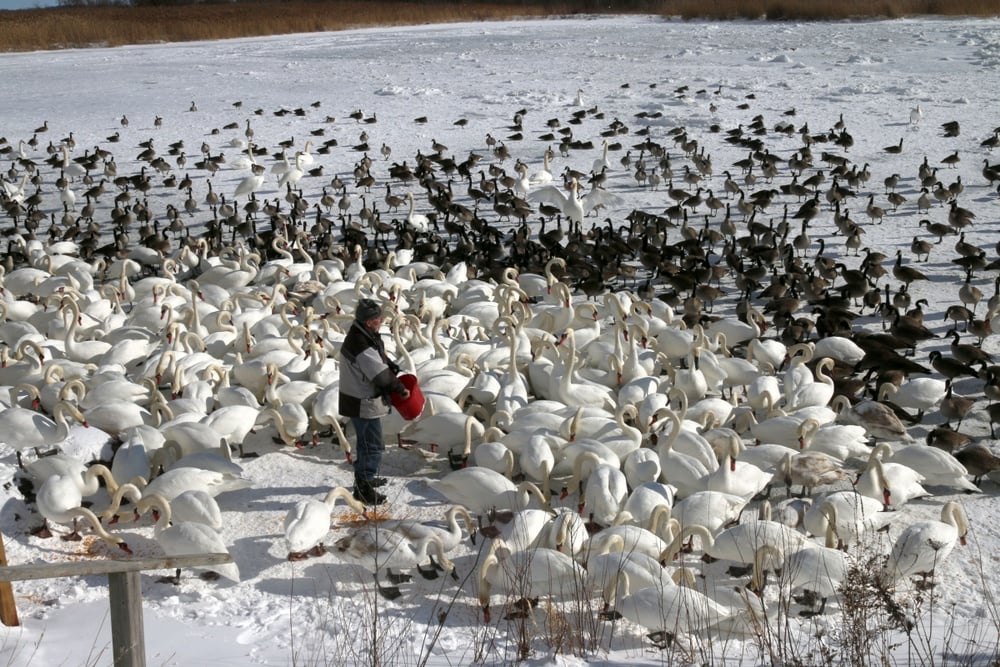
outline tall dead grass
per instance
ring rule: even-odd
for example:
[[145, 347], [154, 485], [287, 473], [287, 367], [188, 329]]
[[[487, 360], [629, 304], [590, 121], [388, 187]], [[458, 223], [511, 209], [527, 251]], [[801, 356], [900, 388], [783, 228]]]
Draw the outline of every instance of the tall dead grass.
[[968, 16], [1000, 16], [997, 0], [634, 0], [612, 4], [593, 0], [562, 1], [526, 0], [512, 3], [438, 0], [406, 2], [368, 2], [360, 0], [336, 0], [309, 2], [295, 0], [288, 2], [250, 2], [149, 7], [102, 7], [58, 8], [0, 12], [0, 51], [25, 51], [147, 43], [221, 39], [306, 32], [334, 31], [361, 27], [494, 20], [574, 14], [645, 13], [688, 19], [834, 20], [868, 18], [894, 18], [917, 15]]

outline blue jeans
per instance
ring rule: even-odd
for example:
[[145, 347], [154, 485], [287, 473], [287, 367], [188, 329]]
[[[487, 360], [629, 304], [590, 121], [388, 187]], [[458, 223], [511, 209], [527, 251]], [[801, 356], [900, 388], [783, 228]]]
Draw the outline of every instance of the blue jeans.
[[371, 481], [376, 477], [385, 447], [382, 434], [381, 418], [370, 419], [352, 416], [351, 420], [356, 433], [356, 456], [354, 462], [355, 480]]

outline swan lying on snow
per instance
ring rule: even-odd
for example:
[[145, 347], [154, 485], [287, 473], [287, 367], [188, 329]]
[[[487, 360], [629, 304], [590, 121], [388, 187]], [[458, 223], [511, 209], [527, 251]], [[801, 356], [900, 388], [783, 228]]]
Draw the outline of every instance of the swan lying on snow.
[[[433, 567], [438, 566], [447, 571], [457, 580], [454, 566], [445, 554], [441, 538], [436, 535], [427, 535], [417, 540], [411, 540], [401, 533], [383, 529], [377, 525], [361, 528], [334, 542], [335, 551], [340, 558], [361, 565], [373, 573], [379, 593], [388, 599], [397, 599], [401, 594], [396, 584], [409, 578], [394, 574], [390, 570], [416, 568], [427, 580], [436, 578], [437, 574]], [[391, 586], [382, 586], [378, 575], [384, 571], [395, 583]], [[428, 571], [419, 567], [427, 557], [431, 559], [432, 568]]]

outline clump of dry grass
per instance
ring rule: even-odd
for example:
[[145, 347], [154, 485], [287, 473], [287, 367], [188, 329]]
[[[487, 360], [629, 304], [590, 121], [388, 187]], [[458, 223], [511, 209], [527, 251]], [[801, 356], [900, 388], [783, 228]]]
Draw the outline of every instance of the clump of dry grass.
[[442, 0], [423, 2], [366, 2], [357, 0], [303, 1], [285, 2], [251, 2], [131, 7], [67, 7], [33, 10], [0, 12], [0, 33], [5, 36], [1, 50], [24, 51], [81, 47], [218, 39], [309, 32], [335, 31], [370, 26], [410, 25], [465, 21], [481, 21], [577, 14], [642, 13], [689, 19], [833, 20], [867, 18], [893, 18], [916, 15], [973, 16], [1000, 16], [995, 0], [773, 0], [634, 0], [612, 5], [591, 0], [563, 1], [529, 0], [513, 3]]
[[524, 6], [483, 3], [467, 5], [444, 2], [426, 3], [395, 2], [373, 3], [354, 0], [328, 2], [306, 2], [207, 4], [146, 7], [113, 7], [59, 8], [6, 12], [0, 12], [0, 33], [5, 35], [3, 49], [17, 51], [199, 40], [210, 40], [307, 32], [335, 31], [377, 25], [414, 25], [427, 23], [503, 19], [519, 16], [536, 16], [568, 12], [568, 5]]
[[707, 2], [696, 0], [666, 0], [663, 4], [665, 14], [673, 14], [688, 19], [708, 18], [715, 19], [820, 20], [832, 20], [874, 18], [896, 18], [921, 15], [965, 16], [997, 16], [1000, 12], [995, 2], [988, 0], [879, 0], [714, 0]]

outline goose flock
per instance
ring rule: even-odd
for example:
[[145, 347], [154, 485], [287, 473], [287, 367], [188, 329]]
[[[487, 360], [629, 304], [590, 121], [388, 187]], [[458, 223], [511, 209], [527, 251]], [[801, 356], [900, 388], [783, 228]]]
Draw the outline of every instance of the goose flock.
[[[602, 618], [641, 629], [656, 643], [750, 636], [775, 613], [766, 601], [787, 595], [802, 616], [835, 616], [843, 579], [878, 551], [880, 580], [890, 589], [925, 588], [979, 527], [963, 496], [993, 502], [1000, 480], [1000, 455], [989, 438], [1000, 415], [1000, 369], [992, 356], [1000, 326], [1000, 250], [984, 231], [1000, 170], [990, 159], [999, 119], [953, 120], [928, 103], [899, 106], [888, 129], [908, 140], [863, 135], [850, 113], [805, 115], [770, 90], [623, 77], [614, 95], [577, 89], [549, 108], [492, 106], [489, 117], [436, 119], [434, 139], [397, 141], [402, 126], [422, 137], [429, 118], [351, 107], [319, 94], [269, 109], [251, 96], [165, 108], [144, 121], [111, 106], [106, 127], [84, 129], [41, 116], [32, 132], [0, 137], [0, 229], [7, 239], [0, 269], [1, 451], [25, 512], [3, 523], [5, 538], [35, 548], [49, 531], [79, 540], [83, 517], [114, 558], [141, 545], [166, 554], [231, 551], [235, 561], [211, 571], [240, 586], [240, 540], [225, 525], [239, 523], [241, 494], [269, 492], [280, 529], [266, 537], [275, 560], [352, 564], [388, 599], [407, 594], [405, 571], [451, 572], [484, 622], [531, 612], [536, 599], [601, 601]], [[383, 421], [394, 471], [387, 508], [363, 508], [328, 474], [312, 493], [261, 487], [251, 470], [309, 456], [327, 466], [351, 461], [353, 435], [337, 408], [339, 346], [361, 296], [383, 303], [387, 347], [405, 372], [417, 375], [427, 404], [412, 422], [394, 413]], [[927, 133], [948, 151], [930, 156], [912, 147]]]

